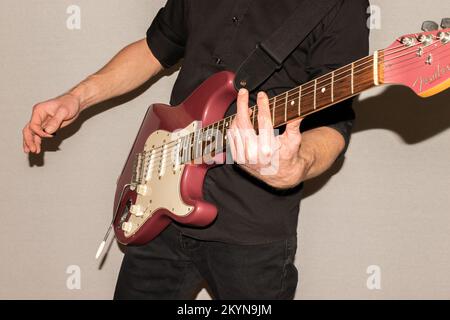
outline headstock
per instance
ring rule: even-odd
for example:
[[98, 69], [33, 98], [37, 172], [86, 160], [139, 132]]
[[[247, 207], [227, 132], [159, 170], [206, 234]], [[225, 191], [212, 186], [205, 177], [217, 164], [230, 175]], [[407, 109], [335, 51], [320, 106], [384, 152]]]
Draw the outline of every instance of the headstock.
[[450, 87], [450, 20], [444, 19], [441, 25], [447, 29], [435, 30], [437, 25], [429, 21], [424, 23], [423, 28], [428, 31], [421, 33], [405, 35], [399, 38], [389, 47], [379, 52], [380, 56], [381, 82], [388, 84], [401, 84], [409, 87], [417, 94], [422, 97], [428, 97], [436, 94]]

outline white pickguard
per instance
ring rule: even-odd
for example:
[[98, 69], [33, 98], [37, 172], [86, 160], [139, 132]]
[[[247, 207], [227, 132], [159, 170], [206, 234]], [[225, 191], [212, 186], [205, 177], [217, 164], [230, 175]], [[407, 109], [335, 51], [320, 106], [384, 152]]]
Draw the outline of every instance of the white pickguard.
[[[196, 130], [199, 126], [199, 122], [194, 122], [186, 128], [177, 132], [171, 132], [160, 130], [156, 131], [149, 136], [145, 144], [144, 151], [146, 151], [147, 160], [144, 171], [142, 183], [133, 187], [138, 194], [136, 202], [130, 209], [131, 214], [128, 220], [122, 224], [122, 229], [126, 237], [134, 235], [153, 215], [159, 209], [165, 208], [178, 216], [184, 216], [188, 215], [192, 212], [193, 207], [186, 204], [182, 200], [180, 188], [181, 179], [185, 165], [178, 165], [173, 156], [174, 149], [173, 148], [179, 138]], [[160, 147], [164, 145], [169, 145], [165, 148]]]

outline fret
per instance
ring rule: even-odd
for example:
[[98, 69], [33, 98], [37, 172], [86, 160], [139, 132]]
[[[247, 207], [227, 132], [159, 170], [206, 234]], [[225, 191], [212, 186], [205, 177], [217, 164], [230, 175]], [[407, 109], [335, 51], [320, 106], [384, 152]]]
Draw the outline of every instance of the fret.
[[354, 63], [352, 63], [351, 66], [351, 93], [354, 94]]
[[[222, 132], [221, 125], [223, 122], [224, 121], [219, 121], [217, 127], [216, 134], [215, 132], [216, 140], [216, 154], [219, 153], [220, 153], [222, 145], [222, 136], [223, 136]], [[220, 141], [219, 139], [220, 137]]]
[[203, 131], [202, 129], [195, 133], [194, 131], [194, 158], [196, 159], [202, 157], [202, 135]]
[[[276, 102], [277, 96], [275, 96], [273, 104], [272, 115], [272, 124], [275, 125], [275, 116]], [[270, 108], [270, 103], [269, 106]]]
[[231, 122], [230, 117], [228, 117], [223, 120], [225, 120], [224, 123], [224, 132], [223, 134], [224, 144], [222, 145], [226, 146], [227, 136], [227, 132]]
[[313, 91], [314, 97], [313, 96], [314, 101], [314, 110], [316, 110], [317, 104], [317, 77], [314, 81], [314, 93]]
[[332, 82], [332, 75], [330, 74], [326, 74], [326, 75], [319, 77], [317, 80], [318, 85], [317, 86], [317, 92], [316, 109], [321, 108], [326, 105], [332, 103], [331, 89], [333, 85]]
[[219, 140], [219, 129], [220, 121], [219, 123], [218, 121], [217, 126], [213, 132], [214, 138], [215, 139], [214, 144], [214, 155], [218, 154], [218, 150], [219, 146], [218, 142]]
[[298, 116], [301, 116], [301, 109], [302, 93], [302, 86], [299, 86], [299, 91], [298, 106]]
[[180, 153], [181, 163], [182, 165], [185, 161], [184, 157], [185, 157], [184, 139], [184, 137], [181, 137], [180, 140]]
[[288, 99], [288, 91], [286, 91], [285, 94], [285, 104], [284, 102], [285, 108], [285, 114], [284, 121], [287, 122], [287, 113], [288, 105], [287, 107]]
[[333, 104], [334, 101], [334, 81], [335, 71], [332, 71], [331, 74], [331, 100]]

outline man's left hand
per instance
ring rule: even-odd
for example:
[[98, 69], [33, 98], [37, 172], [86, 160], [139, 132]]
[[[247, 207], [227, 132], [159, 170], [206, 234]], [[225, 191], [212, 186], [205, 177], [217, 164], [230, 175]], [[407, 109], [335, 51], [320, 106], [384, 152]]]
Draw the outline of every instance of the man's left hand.
[[262, 92], [258, 93], [257, 100], [257, 110], [258, 132], [257, 134], [250, 118], [252, 111], [249, 107], [249, 92], [242, 88], [239, 92], [237, 100], [237, 114], [228, 131], [227, 136], [233, 160], [245, 170], [271, 186], [278, 188], [290, 188], [302, 182], [310, 165], [311, 164], [300, 156], [300, 148], [302, 140], [302, 136], [299, 129], [302, 119], [293, 121], [287, 124], [285, 132], [281, 135], [275, 136], [272, 119], [272, 114], [269, 104], [268, 96]]

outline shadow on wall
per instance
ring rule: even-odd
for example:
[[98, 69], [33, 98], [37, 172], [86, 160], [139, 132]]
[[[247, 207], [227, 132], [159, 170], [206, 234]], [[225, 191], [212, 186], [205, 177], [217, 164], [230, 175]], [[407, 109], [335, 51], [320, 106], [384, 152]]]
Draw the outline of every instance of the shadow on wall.
[[156, 77], [151, 79], [138, 88], [126, 94], [109, 100], [87, 109], [81, 113], [79, 117], [75, 122], [59, 131], [50, 139], [43, 139], [42, 144], [42, 151], [39, 155], [33, 154], [29, 154], [29, 166], [32, 167], [36, 166], [41, 167], [45, 165], [45, 152], [55, 152], [59, 150], [59, 147], [64, 140], [69, 138], [80, 130], [83, 123], [93, 117], [112, 108], [122, 105], [134, 99], [142, 94], [163, 77], [170, 76], [180, 68], [180, 64], [164, 71]]
[[[432, 97], [425, 99], [419, 97], [407, 87], [399, 86], [390, 86], [381, 94], [364, 100], [359, 102], [355, 102], [354, 107], [357, 117], [353, 133], [357, 134], [360, 132], [372, 129], [385, 129], [397, 133], [403, 140], [406, 144], [410, 145], [422, 142], [444, 131], [450, 127], [450, 89]], [[306, 183], [304, 191], [304, 198], [312, 195], [321, 189], [330, 179], [334, 175], [342, 168], [345, 158], [342, 158], [326, 173]]]

